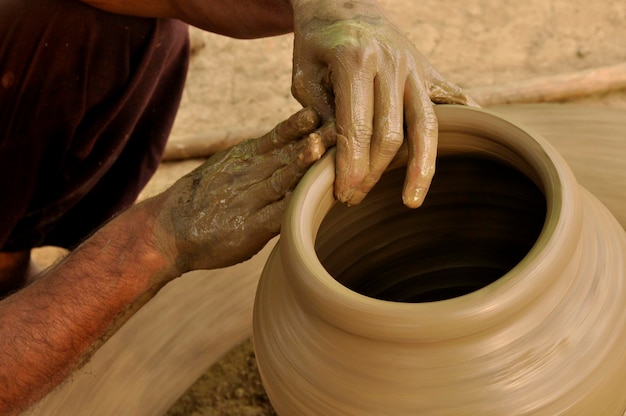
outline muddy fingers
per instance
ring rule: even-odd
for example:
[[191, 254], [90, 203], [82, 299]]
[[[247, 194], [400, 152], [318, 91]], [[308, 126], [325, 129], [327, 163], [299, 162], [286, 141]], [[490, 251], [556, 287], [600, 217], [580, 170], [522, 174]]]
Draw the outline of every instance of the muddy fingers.
[[402, 197], [405, 205], [411, 208], [416, 208], [422, 205], [434, 174], [438, 137], [438, 126], [436, 117], [427, 92], [419, 88], [418, 84], [414, 82], [409, 82], [405, 94], [405, 100], [411, 104], [405, 113], [407, 133], [406, 137], [408, 152], [408, 160], [406, 176]]
[[286, 194], [284, 198], [267, 205], [254, 213], [251, 220], [260, 225], [263, 225], [265, 230], [268, 234], [268, 238], [271, 238], [280, 232], [282, 223], [283, 215], [288, 205], [291, 193], [291, 192]]
[[307, 135], [317, 127], [319, 119], [313, 110], [303, 110], [286, 122], [281, 123], [271, 132], [259, 139], [246, 141], [211, 157], [201, 166], [175, 183], [169, 190], [159, 196], [163, 211], [159, 220], [171, 230], [177, 253], [177, 266], [181, 272], [198, 269], [208, 269], [228, 266], [247, 259], [257, 252], [279, 231], [287, 196], [305, 172], [326, 151], [323, 135], [319, 133]]
[[274, 171], [272, 175], [252, 187], [249, 192], [249, 195], [260, 200], [258, 206], [263, 206], [268, 203], [284, 198], [285, 194], [293, 189], [309, 167], [322, 156], [326, 149], [319, 134], [314, 133], [296, 144], [291, 151], [291, 159], [289, 163], [285, 163], [287, 149], [282, 149], [278, 154], [278, 158], [277, 163], [284, 166]]
[[437, 73], [436, 73], [435, 78], [430, 82], [429, 89], [429, 95], [432, 102], [439, 104], [458, 104], [478, 107], [479, 105], [470, 97], [457, 85], [446, 80]]
[[337, 141], [337, 136], [335, 123], [331, 121], [326, 123], [315, 132], [310, 134], [318, 137], [325, 149], [329, 148], [336, 145]]
[[290, 117], [290, 118], [278, 124], [272, 131], [258, 139], [256, 145], [258, 154], [262, 154], [281, 147], [289, 143], [299, 139], [312, 132], [320, 124], [320, 119], [316, 111], [310, 108], [304, 108]]

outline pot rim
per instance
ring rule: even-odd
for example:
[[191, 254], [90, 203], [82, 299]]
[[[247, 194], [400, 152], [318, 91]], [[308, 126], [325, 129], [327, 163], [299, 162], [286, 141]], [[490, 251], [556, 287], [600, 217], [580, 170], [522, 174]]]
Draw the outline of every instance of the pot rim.
[[428, 303], [407, 303], [388, 301], [367, 297], [344, 286], [328, 273], [318, 258], [314, 246], [317, 233], [323, 219], [335, 202], [333, 191], [335, 173], [334, 148], [308, 171], [295, 190], [285, 216], [279, 248], [287, 279], [296, 294], [305, 300], [304, 305], [323, 319], [344, 330], [371, 338], [409, 342], [437, 341], [464, 336], [492, 327], [516, 314], [543, 295], [571, 260], [577, 245], [582, 226], [582, 207], [578, 185], [566, 162], [548, 142], [536, 133], [491, 111], [458, 105], [438, 105], [435, 110], [439, 123], [439, 136], [438, 151], [440, 155], [471, 152], [491, 156], [516, 166], [533, 178], [545, 193], [547, 205], [546, 219], [539, 237], [527, 255], [513, 268], [494, 282], [480, 289], [462, 296]]

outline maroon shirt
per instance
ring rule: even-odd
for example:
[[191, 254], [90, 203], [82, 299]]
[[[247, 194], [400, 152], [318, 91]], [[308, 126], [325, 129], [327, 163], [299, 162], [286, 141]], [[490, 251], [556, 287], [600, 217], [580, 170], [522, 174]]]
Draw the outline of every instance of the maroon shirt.
[[0, 5], [0, 251], [22, 250], [41, 245], [55, 245], [72, 248], [117, 212], [131, 204], [157, 167], [178, 108], [187, 70], [189, 55], [187, 25], [174, 20], [130, 17], [103, 12], [74, 0], [1, 0]]

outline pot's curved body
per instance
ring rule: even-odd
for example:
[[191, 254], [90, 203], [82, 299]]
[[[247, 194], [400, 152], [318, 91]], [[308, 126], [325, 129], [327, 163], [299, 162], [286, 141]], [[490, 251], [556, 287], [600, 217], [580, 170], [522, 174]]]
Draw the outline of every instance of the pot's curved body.
[[465, 107], [445, 106], [437, 108], [440, 130], [438, 170], [425, 206], [415, 211], [404, 208], [400, 200], [404, 169], [390, 170], [361, 205], [349, 208], [335, 202], [332, 192], [334, 176], [333, 156], [327, 156], [309, 171], [296, 190], [278, 244], [267, 263], [259, 283], [254, 312], [254, 341], [259, 369], [269, 398], [280, 415], [380, 414], [397, 415], [622, 415], [626, 409], [626, 285], [624, 265], [626, 234], [602, 203], [578, 185], [566, 163], [546, 141], [491, 113]]

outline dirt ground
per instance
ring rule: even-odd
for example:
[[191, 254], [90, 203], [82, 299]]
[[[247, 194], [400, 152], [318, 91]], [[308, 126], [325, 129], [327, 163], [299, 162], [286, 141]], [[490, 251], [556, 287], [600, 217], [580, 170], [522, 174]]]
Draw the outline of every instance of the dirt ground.
[[[380, 0], [395, 23], [446, 78], [465, 88], [503, 84], [513, 81], [626, 62], [626, 3], [622, 0], [529, 0], [524, 2], [509, 0]], [[300, 106], [290, 95], [292, 35], [258, 40], [236, 40], [192, 30], [194, 53], [182, 106], [171, 138], [172, 144], [189, 138], [227, 134], [233, 129], [268, 130], [297, 110]], [[273, 412], [265, 396], [257, 373], [251, 343], [246, 341], [215, 364], [171, 407], [168, 415], [269, 415]], [[201, 161], [163, 163], [160, 175], [151, 184], [145, 195], [162, 189]], [[626, 90], [576, 100], [587, 104], [626, 108]]]

